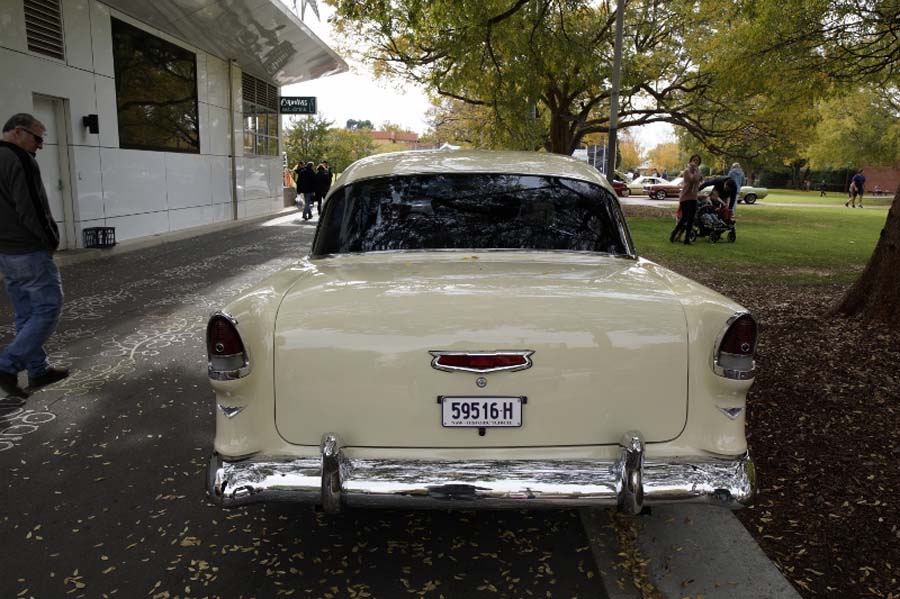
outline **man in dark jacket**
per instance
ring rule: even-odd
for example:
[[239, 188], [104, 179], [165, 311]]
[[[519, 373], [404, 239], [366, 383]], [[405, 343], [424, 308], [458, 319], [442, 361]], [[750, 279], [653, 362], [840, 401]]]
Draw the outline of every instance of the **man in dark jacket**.
[[317, 206], [317, 214], [321, 214], [322, 210], [322, 201], [327, 194], [331, 186], [332, 176], [324, 162], [318, 165], [316, 172], [316, 191], [315, 198]]
[[299, 166], [295, 172], [297, 184], [298, 198], [302, 198], [303, 202], [303, 219], [306, 220], [312, 218], [312, 206], [314, 201], [316, 189], [316, 177], [313, 168], [313, 162], [309, 161], [304, 165]]
[[27, 370], [30, 391], [67, 378], [69, 370], [50, 367], [43, 345], [56, 330], [62, 306], [63, 296], [60, 275], [51, 255], [59, 246], [59, 232], [51, 213], [35, 155], [42, 146], [46, 127], [31, 115], [22, 113], [13, 116], [3, 126], [0, 144], [0, 267], [15, 313], [16, 334], [12, 342], [0, 354], [0, 388], [6, 397], [4, 405], [22, 405], [29, 394], [18, 385], [18, 372]]

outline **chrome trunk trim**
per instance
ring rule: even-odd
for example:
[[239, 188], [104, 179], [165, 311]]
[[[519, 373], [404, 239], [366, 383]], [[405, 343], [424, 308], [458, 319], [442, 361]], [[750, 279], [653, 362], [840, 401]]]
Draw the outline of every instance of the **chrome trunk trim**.
[[[531, 368], [533, 364], [531, 357], [535, 352], [532, 350], [504, 350], [482, 351], [452, 351], [432, 350], [428, 352], [433, 358], [431, 364], [432, 368], [442, 371], [451, 372], [469, 372], [481, 374], [486, 374], [504, 371], [516, 371], [525, 370]], [[473, 368], [457, 366], [448, 366], [439, 363], [440, 358], [444, 356], [461, 356], [514, 356], [521, 357], [525, 360], [524, 364], [511, 366], [505, 366], [489, 368]]]
[[208, 495], [217, 503], [227, 507], [256, 502], [283, 501], [320, 505], [331, 513], [343, 506], [417, 508], [512, 508], [616, 506], [628, 513], [637, 513], [645, 505], [686, 502], [716, 504], [736, 510], [751, 501], [756, 489], [755, 468], [748, 454], [734, 457], [703, 456], [646, 458], [638, 433], [625, 438], [621, 458], [614, 460], [445, 460], [347, 459], [336, 435], [325, 435], [320, 455], [305, 457], [257, 456], [232, 463], [213, 453], [208, 470]]

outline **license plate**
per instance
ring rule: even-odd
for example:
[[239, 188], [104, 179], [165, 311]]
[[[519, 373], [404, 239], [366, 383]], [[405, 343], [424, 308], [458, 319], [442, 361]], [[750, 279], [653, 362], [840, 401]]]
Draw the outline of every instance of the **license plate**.
[[525, 397], [448, 396], [440, 396], [439, 400], [442, 407], [442, 427], [522, 427], [522, 407], [525, 402]]

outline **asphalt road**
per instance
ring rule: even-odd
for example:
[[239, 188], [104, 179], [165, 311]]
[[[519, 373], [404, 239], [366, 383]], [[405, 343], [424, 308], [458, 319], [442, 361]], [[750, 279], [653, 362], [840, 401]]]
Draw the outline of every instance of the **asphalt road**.
[[[133, 598], [406, 597], [605, 597], [589, 544], [576, 512], [403, 512], [350, 510], [332, 518], [297, 505], [259, 505], [226, 511], [205, 500], [204, 475], [213, 435], [214, 400], [205, 375], [204, 326], [210, 312], [271, 273], [305, 255], [314, 227], [296, 216], [275, 227], [253, 223], [194, 238], [61, 267], [66, 297], [60, 328], [48, 347], [53, 362], [72, 368], [70, 379], [34, 394], [22, 409], [0, 409], [0, 572], [0, 598]], [[0, 302], [0, 343], [8, 344], [13, 332], [11, 307], [4, 293]]]

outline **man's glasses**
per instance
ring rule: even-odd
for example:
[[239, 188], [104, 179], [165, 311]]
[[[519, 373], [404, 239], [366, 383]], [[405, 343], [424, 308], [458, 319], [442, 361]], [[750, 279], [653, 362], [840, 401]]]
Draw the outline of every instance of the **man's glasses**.
[[41, 136], [36, 134], [28, 129], [27, 129], [23, 127], [19, 127], [19, 128], [32, 136], [38, 145], [42, 145], [45, 139]]

